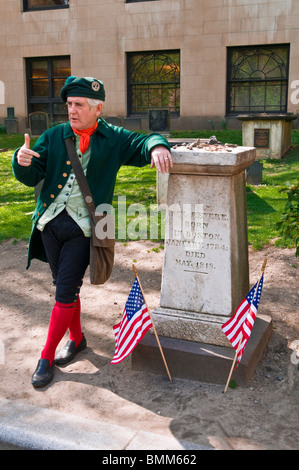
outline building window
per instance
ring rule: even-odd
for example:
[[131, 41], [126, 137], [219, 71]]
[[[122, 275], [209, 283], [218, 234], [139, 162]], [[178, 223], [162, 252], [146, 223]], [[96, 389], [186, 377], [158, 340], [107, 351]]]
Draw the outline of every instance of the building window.
[[153, 52], [128, 53], [128, 115], [141, 114], [146, 114], [149, 109], [156, 108], [168, 109], [172, 113], [179, 114], [180, 108], [180, 51], [161, 51]]
[[23, 7], [24, 11], [38, 10], [47, 9], [68, 8], [69, 6], [69, 0], [23, 0]]
[[54, 57], [36, 58], [26, 59], [27, 84], [28, 114], [37, 111], [47, 113], [50, 123], [67, 121], [67, 111], [64, 104], [61, 100], [59, 96], [60, 91], [65, 82], [66, 78], [71, 75], [70, 60], [70, 56]]
[[273, 46], [236, 47], [228, 48], [227, 74], [228, 78], [227, 83], [228, 87], [227, 94], [227, 114], [230, 115], [242, 113], [283, 113], [287, 112], [288, 79], [289, 63], [289, 45], [271, 45]]

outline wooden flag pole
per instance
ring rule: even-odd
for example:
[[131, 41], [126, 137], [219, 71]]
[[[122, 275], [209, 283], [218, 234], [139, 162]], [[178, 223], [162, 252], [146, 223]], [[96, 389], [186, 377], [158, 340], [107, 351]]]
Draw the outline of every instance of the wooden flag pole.
[[[229, 374], [224, 392], [225, 394], [226, 392], [232, 375], [237, 358], [242, 340], [243, 340], [243, 336], [241, 333], [241, 337], [238, 346], [233, 363]], [[264, 273], [266, 266], [267, 262], [267, 258], [265, 258], [261, 269], [261, 272]], [[259, 284], [257, 284], [252, 300], [253, 303], [253, 301]]]
[[143, 296], [149, 315], [153, 326], [153, 330], [158, 344], [163, 361], [168, 375], [170, 381], [172, 381], [172, 380], [167, 364], [158, 336], [153, 322], [152, 317], [145, 298], [141, 284], [139, 278], [136, 266], [133, 263], [133, 270], [137, 279]]
[[263, 273], [264, 273], [267, 263], [267, 258], [265, 258], [264, 261], [261, 271]]
[[232, 364], [225, 388], [224, 393], [226, 393], [232, 375], [235, 365], [239, 351], [241, 343], [243, 339], [243, 335], [241, 333], [241, 336], [236, 353]]

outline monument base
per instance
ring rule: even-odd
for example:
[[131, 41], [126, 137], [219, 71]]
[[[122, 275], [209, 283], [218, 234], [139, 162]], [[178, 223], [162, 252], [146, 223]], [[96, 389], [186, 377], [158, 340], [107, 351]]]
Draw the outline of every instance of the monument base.
[[[210, 383], [225, 384], [227, 380], [235, 354], [234, 349], [229, 346], [225, 347], [159, 336], [161, 345], [172, 379], [176, 377]], [[233, 371], [232, 378], [240, 386], [248, 386], [250, 380], [261, 357], [272, 332], [272, 321], [270, 317], [262, 315], [258, 315], [256, 319], [251, 336], [248, 342], [238, 368]], [[158, 345], [155, 336], [151, 334], [147, 334], [134, 350], [131, 355], [131, 365], [133, 370], [141, 370], [159, 374], [167, 375], [166, 371]]]
[[152, 318], [159, 336], [190, 341], [198, 343], [202, 342], [219, 346], [226, 346], [229, 344], [226, 337], [223, 333], [221, 329], [222, 324], [229, 320], [230, 316], [224, 316], [173, 309], [159, 306], [152, 313]]

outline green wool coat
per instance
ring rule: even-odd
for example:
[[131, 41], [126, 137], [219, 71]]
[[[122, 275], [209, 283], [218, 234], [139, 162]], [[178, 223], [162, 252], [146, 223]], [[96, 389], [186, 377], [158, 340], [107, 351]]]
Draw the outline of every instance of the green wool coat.
[[[158, 145], [163, 145], [170, 149], [168, 142], [160, 134], [142, 135], [110, 124], [99, 118], [97, 129], [91, 138], [91, 153], [86, 176], [96, 207], [102, 203], [112, 204], [113, 193], [118, 170], [123, 165], [128, 165], [141, 167], [151, 163], [151, 150]], [[32, 218], [33, 222], [31, 235], [29, 242], [27, 270], [33, 258], [48, 262], [44, 249], [41, 237], [41, 233], [36, 227], [37, 222], [46, 209], [54, 200], [64, 186], [69, 176], [72, 167], [68, 155], [64, 139], [75, 136], [69, 122], [54, 127], [44, 132], [34, 146], [33, 150], [40, 154], [40, 158], [33, 158], [30, 166], [26, 167], [18, 165], [16, 156], [19, 149], [14, 153], [12, 160], [13, 173], [18, 180], [28, 186], [34, 187], [44, 178], [43, 186], [37, 201], [36, 208]]]

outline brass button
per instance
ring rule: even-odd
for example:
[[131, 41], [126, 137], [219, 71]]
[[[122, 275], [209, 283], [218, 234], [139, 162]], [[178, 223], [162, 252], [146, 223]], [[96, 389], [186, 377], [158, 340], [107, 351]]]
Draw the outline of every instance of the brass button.
[[68, 160], [67, 162], [66, 160], [66, 164], [69, 165], [72, 163]]
[[55, 198], [54, 194], [51, 194], [50, 196], [53, 200]]
[[67, 177], [67, 173], [63, 173], [63, 177]]
[[61, 183], [60, 185], [59, 183], [58, 188], [61, 189], [62, 187]]
[[43, 207], [46, 207], [48, 205], [45, 203], [43, 203]]

